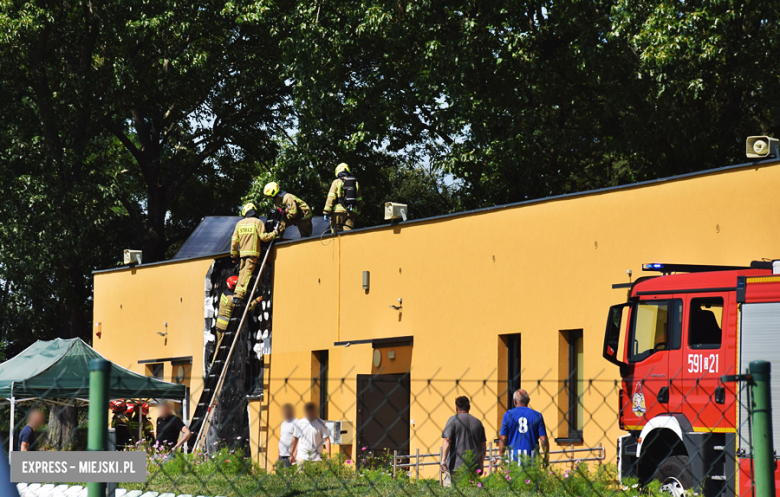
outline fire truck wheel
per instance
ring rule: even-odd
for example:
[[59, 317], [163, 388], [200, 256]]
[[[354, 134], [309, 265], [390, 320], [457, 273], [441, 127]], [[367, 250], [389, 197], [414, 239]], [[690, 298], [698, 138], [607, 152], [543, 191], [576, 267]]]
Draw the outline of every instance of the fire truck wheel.
[[688, 456], [673, 456], [667, 458], [659, 465], [653, 478], [662, 483], [661, 491], [665, 492], [674, 497], [683, 497], [686, 490], [692, 489], [694, 480], [690, 468]]

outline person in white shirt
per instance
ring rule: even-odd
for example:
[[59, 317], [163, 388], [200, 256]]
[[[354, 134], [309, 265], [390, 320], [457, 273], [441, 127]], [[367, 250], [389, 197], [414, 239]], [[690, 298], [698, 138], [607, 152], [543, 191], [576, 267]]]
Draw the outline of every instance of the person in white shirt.
[[294, 406], [288, 403], [282, 406], [282, 415], [284, 419], [280, 428], [279, 455], [279, 466], [286, 468], [291, 466], [291, 456], [295, 451], [294, 436], [296, 432], [298, 420], [295, 416]]
[[331, 446], [330, 435], [324, 421], [317, 416], [317, 406], [310, 402], [305, 404], [304, 409], [305, 417], [297, 422], [297, 430], [294, 435], [292, 445], [295, 449], [291, 456], [290, 463], [301, 465], [306, 461], [321, 461], [324, 448], [330, 456], [331, 451]]

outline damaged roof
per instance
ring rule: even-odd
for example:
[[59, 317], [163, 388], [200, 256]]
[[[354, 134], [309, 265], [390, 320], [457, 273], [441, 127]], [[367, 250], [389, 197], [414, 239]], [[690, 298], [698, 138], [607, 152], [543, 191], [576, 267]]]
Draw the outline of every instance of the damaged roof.
[[[177, 260], [190, 259], [210, 256], [229, 252], [231, 239], [236, 223], [243, 218], [237, 216], [210, 216], [203, 219], [172, 259]], [[316, 216], [313, 219], [313, 233], [317, 236], [327, 229], [329, 224], [320, 217]], [[284, 233], [284, 240], [297, 240], [302, 238], [296, 226], [288, 226]], [[259, 218], [265, 223], [265, 217]]]

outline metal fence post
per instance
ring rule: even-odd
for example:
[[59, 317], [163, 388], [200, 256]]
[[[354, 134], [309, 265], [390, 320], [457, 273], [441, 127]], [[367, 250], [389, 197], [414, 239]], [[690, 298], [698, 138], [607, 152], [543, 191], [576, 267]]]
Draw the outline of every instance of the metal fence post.
[[574, 461], [575, 455], [573, 444], [570, 444], [570, 449], [572, 450], [571, 461], [571, 470], [573, 471], [575, 467], [575, 463]]
[[752, 419], [753, 445], [756, 497], [775, 497], [774, 466], [773, 435], [772, 431], [770, 381], [770, 374], [771, 364], [766, 361], [759, 360], [750, 362], [749, 371], [752, 378]]
[[[108, 435], [108, 402], [110, 367], [111, 363], [104, 359], [92, 359], [90, 363], [89, 405], [88, 416], [89, 421], [87, 450], [92, 451], [106, 451]], [[87, 484], [88, 488], [88, 497], [106, 497], [106, 483], [91, 482]]]
[[439, 465], [438, 470], [440, 486], [443, 486], [443, 478], [442, 467], [444, 463], [443, 456], [443, 447], [440, 447], [439, 458]]
[[14, 432], [15, 424], [15, 406], [16, 400], [13, 394], [10, 399], [10, 412], [9, 435], [9, 441], [8, 460], [10, 465], [13, 449]]
[[489, 445], [488, 458], [488, 474], [492, 476], [493, 463], [492, 465], [493, 459], [493, 444], [492, 439]]
[[420, 462], [419, 457], [419, 448], [417, 448], [416, 451], [416, 480], [419, 480], [419, 468]]

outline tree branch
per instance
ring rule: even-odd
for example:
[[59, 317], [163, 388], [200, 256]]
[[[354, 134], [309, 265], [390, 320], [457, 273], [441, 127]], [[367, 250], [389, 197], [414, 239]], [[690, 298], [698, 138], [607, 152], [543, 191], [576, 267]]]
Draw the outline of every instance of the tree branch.
[[104, 118], [103, 121], [104, 126], [116, 137], [117, 137], [126, 149], [131, 153], [141, 169], [147, 184], [150, 180], [151, 174], [151, 169], [143, 153], [124, 132], [120, 126], [113, 122], [108, 118]]

